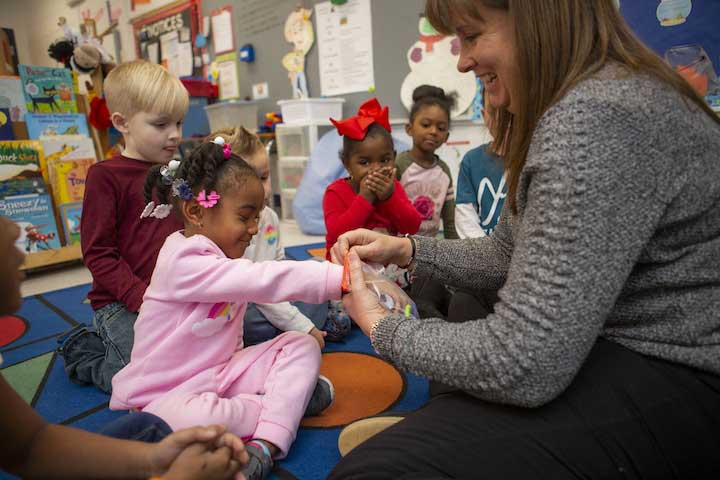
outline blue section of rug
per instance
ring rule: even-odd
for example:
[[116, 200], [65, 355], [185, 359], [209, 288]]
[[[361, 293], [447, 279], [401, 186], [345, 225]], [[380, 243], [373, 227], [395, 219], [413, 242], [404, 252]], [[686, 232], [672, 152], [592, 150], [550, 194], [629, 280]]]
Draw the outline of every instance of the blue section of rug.
[[[77, 323], [92, 323], [92, 310], [84, 300], [91, 285], [83, 285], [26, 298], [18, 315], [29, 324], [28, 330], [18, 339], [0, 349], [4, 360], [3, 369], [18, 364], [55, 350], [57, 346], [57, 337]], [[40, 387], [34, 397], [33, 406], [47, 421], [66, 424], [91, 431], [96, 431], [124, 413], [110, 411], [107, 406], [110, 397], [92, 386], [76, 385], [70, 382], [65, 374], [62, 358], [56, 354], [48, 367]], [[295, 442], [288, 457], [279, 463], [276, 475], [270, 478], [311, 480], [325, 478], [340, 458], [337, 446], [337, 440], [341, 427], [331, 428], [300, 428]], [[406, 390], [401, 398], [392, 406], [390, 410], [405, 412], [415, 410], [427, 401], [427, 380], [411, 375], [405, 375]], [[343, 343], [327, 343], [325, 352], [347, 351], [374, 354], [369, 342], [359, 329], [355, 328]], [[324, 243], [285, 248], [288, 259], [303, 260], [312, 257], [306, 250], [323, 247]], [[0, 471], [0, 480], [15, 478]]]

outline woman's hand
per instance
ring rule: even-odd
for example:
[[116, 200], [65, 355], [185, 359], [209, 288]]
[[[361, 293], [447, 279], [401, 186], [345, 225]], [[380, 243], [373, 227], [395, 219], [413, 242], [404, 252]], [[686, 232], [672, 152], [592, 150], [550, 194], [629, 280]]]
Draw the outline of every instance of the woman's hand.
[[[213, 464], [218, 463], [232, 466], [236, 464], [240, 466], [245, 465], [249, 460], [244, 444], [238, 437], [231, 433], [226, 433], [224, 425], [213, 425], [206, 427], [195, 427], [177, 431], [168, 436], [156, 444], [148, 445], [148, 462], [153, 476], [163, 476], [168, 480], [172, 478], [194, 478], [192, 477], [170, 477], [169, 472], [178, 472], [182, 467], [178, 463], [187, 466], [191, 458], [199, 462], [202, 452], [211, 453], [221, 450], [226, 450], [229, 460], [224, 461], [225, 453], [221, 452], [216, 456], [206, 458], [205, 460], [211, 460]], [[230, 460], [235, 463], [230, 465]]]
[[383, 169], [379, 171], [370, 172], [367, 177], [367, 182], [372, 192], [376, 195], [379, 200], [384, 201], [391, 197], [394, 191], [394, 180], [396, 173], [396, 168], [390, 169]]
[[378, 321], [390, 313], [380, 302], [377, 296], [371, 291], [367, 287], [360, 259], [356, 253], [356, 247], [349, 251], [349, 265], [351, 285], [351, 292], [343, 296], [343, 304], [348, 314], [369, 338], [371, 332], [372, 326]]
[[342, 265], [347, 254], [352, 246], [360, 259], [367, 262], [373, 262], [385, 265], [391, 263], [401, 266], [406, 266], [410, 261], [412, 254], [412, 244], [409, 238], [391, 236], [365, 229], [357, 229], [341, 235], [331, 250], [331, 258], [334, 263]]
[[327, 332], [317, 329], [319, 328], [313, 327], [311, 331], [307, 333], [312, 336], [317, 341], [319, 345], [321, 350], [325, 347], [325, 342], [324, 338], [327, 334]]

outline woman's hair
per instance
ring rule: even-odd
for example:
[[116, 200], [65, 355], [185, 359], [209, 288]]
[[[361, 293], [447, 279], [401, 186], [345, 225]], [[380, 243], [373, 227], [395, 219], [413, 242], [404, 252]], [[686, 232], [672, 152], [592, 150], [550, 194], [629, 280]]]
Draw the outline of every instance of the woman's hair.
[[504, 152], [504, 163], [507, 173], [508, 199], [511, 210], [516, 211], [515, 201], [520, 173], [525, 164], [531, 139], [538, 121], [547, 109], [562, 98], [573, 86], [597, 72], [609, 61], [618, 62], [630, 71], [652, 76], [668, 84], [720, 123], [720, 119], [716, 116], [698, 93], [673, 69], [638, 39], [628, 26], [612, 0], [426, 0], [426, 14], [433, 27], [445, 34], [455, 34], [453, 21], [457, 18], [481, 20], [476, 5], [506, 10], [514, 27], [515, 49], [518, 78], [525, 79], [523, 86], [512, 92], [514, 114], [501, 107], [496, 113], [494, 129], [497, 133], [493, 143], [493, 150]]
[[350, 138], [346, 135], [343, 136], [343, 147], [340, 153], [340, 159], [345, 165], [353, 153], [355, 148], [366, 138], [373, 136], [380, 136], [386, 139], [391, 145], [394, 145], [393, 139], [391, 133], [382, 126], [376, 123], [373, 123], [368, 127], [367, 132], [363, 140], [357, 140]]
[[414, 89], [412, 96], [413, 103], [410, 110], [409, 117], [409, 123], [413, 123], [417, 114], [422, 107], [431, 106], [435, 105], [444, 110], [450, 123], [450, 113], [455, 104], [455, 95], [447, 95], [442, 88], [430, 85], [421, 85]]
[[[260, 181], [254, 169], [238, 155], [232, 153], [228, 159], [224, 157], [223, 147], [211, 142], [204, 142], [191, 151], [187, 159], [182, 160], [173, 174], [173, 179], [183, 179], [195, 197], [201, 190], [225, 192], [230, 188], [242, 188], [246, 182], [252, 179]], [[167, 165], [155, 164], [148, 172], [144, 186], [144, 195], [146, 203], [153, 201], [153, 191], [158, 200], [163, 204], [172, 204], [177, 197], [173, 195], [172, 185], [167, 185], [160, 171]]]
[[158, 65], [142, 60], [136, 60], [122, 63], [111, 70], [104, 82], [103, 87], [109, 113], [119, 112], [128, 119], [138, 112], [144, 112], [160, 114], [167, 114], [174, 118], [186, 116], [189, 105], [189, 98], [187, 90], [181, 82], [164, 68]]
[[247, 161], [259, 150], [265, 148], [259, 137], [255, 134], [249, 131], [242, 126], [231, 127], [218, 130], [205, 137], [205, 141], [210, 142], [220, 135], [225, 142], [230, 145], [233, 153], [238, 155]]

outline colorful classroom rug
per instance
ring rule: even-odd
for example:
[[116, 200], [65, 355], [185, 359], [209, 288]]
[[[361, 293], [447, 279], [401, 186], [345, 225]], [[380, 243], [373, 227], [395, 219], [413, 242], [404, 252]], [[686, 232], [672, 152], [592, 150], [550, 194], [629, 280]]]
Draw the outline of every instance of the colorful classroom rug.
[[[83, 285], [25, 298], [21, 311], [14, 316], [0, 318], [0, 352], [4, 359], [2, 373], [11, 385], [48, 421], [96, 431], [105, 424], [124, 414], [108, 410], [109, 396], [91, 386], [81, 386], [70, 383], [64, 372], [62, 358], [55, 353], [57, 336], [79, 323], [91, 323], [92, 311], [85, 298], [90, 286]], [[354, 420], [389, 411], [408, 412], [418, 408], [427, 401], [427, 380], [402, 373], [376, 356], [367, 339], [358, 328], [354, 328], [344, 343], [328, 343], [323, 354], [322, 372], [333, 381], [336, 391], [336, 399], [333, 405], [319, 416], [304, 420], [289, 456], [278, 464], [271, 478], [309, 480], [324, 479], [340, 458], [336, 439], [342, 427]], [[324, 243], [286, 248], [286, 256], [291, 259], [302, 260], [314, 257], [324, 258]], [[0, 479], [15, 478], [0, 471]]]

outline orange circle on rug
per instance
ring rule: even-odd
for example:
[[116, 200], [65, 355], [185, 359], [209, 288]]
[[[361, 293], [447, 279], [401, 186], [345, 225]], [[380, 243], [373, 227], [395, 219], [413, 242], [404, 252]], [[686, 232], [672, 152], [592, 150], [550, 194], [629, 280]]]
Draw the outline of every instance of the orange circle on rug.
[[335, 398], [333, 404], [318, 416], [304, 418], [301, 423], [301, 427], [317, 427], [326, 428], [343, 426], [358, 419], [379, 414], [393, 405], [401, 396], [405, 389], [404, 378], [396, 368], [384, 360], [368, 354], [352, 352], [331, 352], [323, 354], [320, 373], [332, 381], [335, 391]]

